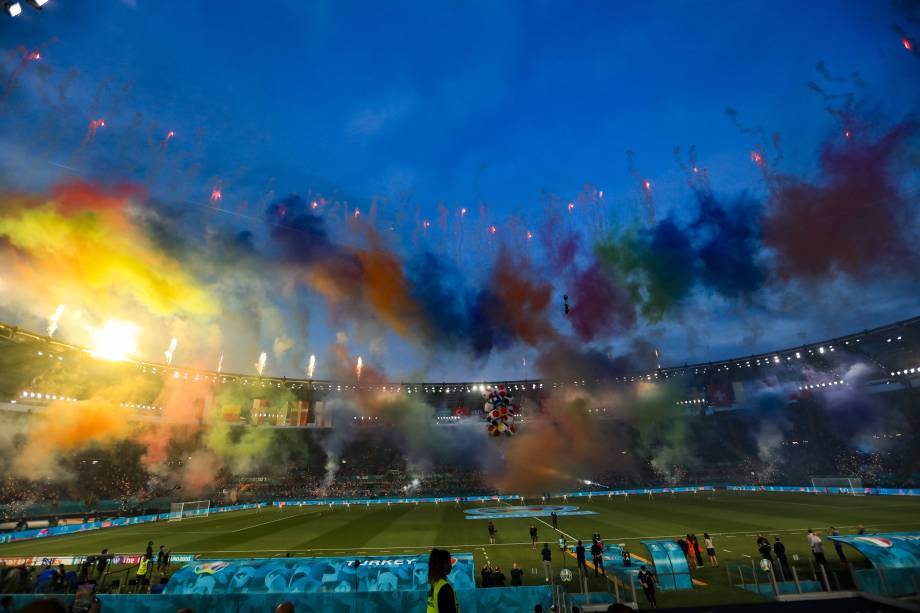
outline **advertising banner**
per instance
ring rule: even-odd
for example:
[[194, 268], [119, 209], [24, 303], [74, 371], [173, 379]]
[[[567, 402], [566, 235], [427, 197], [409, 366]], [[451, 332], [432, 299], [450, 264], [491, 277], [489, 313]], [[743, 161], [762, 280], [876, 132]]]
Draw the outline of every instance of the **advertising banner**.
[[[376, 556], [200, 560], [174, 572], [164, 591], [170, 594], [261, 593], [281, 592], [290, 593], [403, 591], [428, 591], [428, 555], [409, 555], [405, 556]], [[452, 555], [453, 568], [448, 578], [453, 586], [458, 590], [475, 588], [475, 570], [472, 553], [460, 553]]]

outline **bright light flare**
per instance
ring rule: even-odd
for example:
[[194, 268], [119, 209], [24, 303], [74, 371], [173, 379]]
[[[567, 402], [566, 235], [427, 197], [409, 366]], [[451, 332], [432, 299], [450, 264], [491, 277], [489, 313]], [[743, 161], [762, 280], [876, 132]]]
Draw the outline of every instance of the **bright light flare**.
[[356, 364], [356, 378], [359, 382], [360, 380], [363, 368], [363, 360], [361, 356], [358, 356]]
[[222, 372], [222, 368], [223, 360], [224, 357], [222, 353], [219, 358], [219, 360], [217, 368], [217, 372], [220, 373]]
[[259, 359], [255, 366], [259, 376], [261, 377], [267, 360], [267, 356], [266, 352], [262, 352], [259, 357]]
[[12, 3], [8, 2], [4, 4], [4, 8], [10, 17], [15, 17], [19, 16], [22, 12], [22, 8], [19, 2], [14, 2]]
[[646, 191], [651, 191], [651, 187], [652, 187], [651, 183], [648, 179], [643, 181], [643, 186]]
[[176, 349], [177, 345], [177, 338], [172, 338], [168, 349], [164, 352], [167, 362], [167, 366], [170, 366], [172, 362], [174, 353]]
[[751, 152], [750, 157], [753, 162], [760, 167], [763, 167], [765, 163], [764, 160], [763, 155], [759, 152], [755, 150]]
[[461, 208], [460, 212], [461, 216], [462, 217], [466, 215], [467, 213], [467, 209], [464, 207], [465, 208]]
[[49, 323], [47, 328], [48, 336], [52, 337], [58, 328], [58, 324], [59, 320], [63, 313], [65, 309], [65, 304], [60, 304], [57, 308], [54, 313], [49, 319]]
[[569, 204], [568, 202], [567, 208], [569, 213], [572, 213], [575, 207], [575, 206], [574, 202], [570, 202]]
[[37, 61], [41, 60], [41, 53], [36, 50], [28, 53], [25, 57], [25, 61]]
[[531, 240], [533, 238], [533, 234], [531, 231], [527, 231], [526, 235], [527, 239], [527, 240]]
[[354, 211], [353, 217], [357, 220], [359, 218], [360, 214], [360, 210], [356, 208]]
[[210, 202], [219, 202], [222, 198], [222, 192], [220, 186], [215, 186], [212, 191], [210, 198]]
[[902, 37], [901, 41], [904, 48], [909, 51], [913, 51], [914, 47], [913, 43], [910, 39], [906, 37]]
[[307, 369], [307, 375], [308, 379], [312, 379], [315, 371], [316, 359], [315, 355], [311, 354], [309, 358]]
[[139, 329], [134, 323], [118, 320], [108, 320], [101, 329], [94, 331], [92, 335], [94, 346], [90, 353], [97, 358], [114, 361], [124, 361], [137, 354]]

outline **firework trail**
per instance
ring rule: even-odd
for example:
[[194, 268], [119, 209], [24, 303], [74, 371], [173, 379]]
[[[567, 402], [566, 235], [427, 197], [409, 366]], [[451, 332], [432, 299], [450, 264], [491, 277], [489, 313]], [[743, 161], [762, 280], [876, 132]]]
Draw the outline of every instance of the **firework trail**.
[[356, 379], [359, 383], [363, 368], [363, 360], [361, 356], [358, 356], [356, 364]]
[[808, 81], [807, 86], [821, 97], [826, 105], [825, 110], [840, 122], [845, 139], [850, 139], [857, 130], [858, 126], [855, 118], [858, 114], [858, 101], [866, 91], [866, 85], [858, 72], [853, 72], [846, 76], [838, 76], [833, 74], [822, 60], [815, 65], [816, 72], [822, 77], [825, 82], [836, 85], [850, 85], [852, 89], [838, 93], [831, 93], [816, 81]]
[[52, 337], [58, 328], [58, 324], [59, 320], [63, 313], [65, 309], [65, 304], [60, 304], [57, 308], [54, 313], [49, 320], [49, 323], [47, 327], [47, 332], [49, 337]]
[[675, 147], [674, 152], [674, 156], [680, 169], [686, 175], [687, 183], [694, 191], [700, 190], [711, 191], [711, 186], [707, 169], [699, 164], [695, 145], [691, 145], [688, 151], [686, 162], [684, 161], [680, 146]]
[[463, 245], [465, 224], [464, 224], [468, 211], [467, 207], [461, 207], [458, 212], [457, 217], [457, 228], [456, 235], [457, 233], [456, 252], [456, 260], [459, 264], [463, 257]]
[[168, 349], [164, 353], [167, 362], [167, 366], [171, 366], [172, 360], [173, 360], [173, 356], [177, 346], [177, 338], [172, 338]]
[[83, 145], [87, 144], [93, 140], [94, 140], [98, 129], [106, 126], [104, 118], [99, 118], [90, 120], [87, 130], [86, 134], [83, 140]]
[[656, 222], [655, 204], [650, 180], [644, 178], [638, 170], [635, 164], [635, 154], [631, 151], [626, 152], [628, 163], [629, 171], [636, 181], [642, 193], [644, 204], [646, 209], [648, 225], [653, 227]]
[[224, 357], [222, 353], [219, 358], [219, 360], [217, 368], [217, 372], [220, 373], [222, 372], [222, 368], [223, 360]]
[[255, 367], [257, 371], [259, 376], [261, 377], [267, 360], [267, 356], [266, 352], [262, 352], [259, 357], [258, 363], [255, 363]]
[[315, 354], [310, 354], [307, 370], [307, 378], [311, 380], [313, 379], [315, 369], [316, 359]]
[[221, 201], [222, 197], [222, 191], [221, 182], [222, 181], [218, 180], [212, 189], [209, 199], [211, 203], [215, 204]]
[[895, 24], [891, 27], [899, 37], [902, 47], [918, 59], [920, 59], [920, 50], [916, 41], [912, 38], [909, 35], [901, 26]]
[[[752, 150], [751, 157], [752, 161], [761, 169], [766, 179], [770, 178], [770, 167], [776, 166], [782, 159], [781, 139], [777, 132], [770, 137], [762, 126], [749, 127], [741, 123], [737, 110], [731, 107], [726, 107], [725, 114], [741, 134], [755, 134], [759, 139]], [[768, 153], [772, 149], [776, 156], [771, 160], [768, 159]]]
[[161, 150], [165, 149], [169, 141], [175, 137], [175, 133], [173, 130], [169, 130], [166, 134], [162, 140], [160, 144], [160, 148]]
[[12, 54], [11, 60], [21, 55], [21, 59], [11, 73], [6, 83], [3, 88], [3, 94], [0, 102], [2, 102], [15, 91], [19, 78], [22, 74], [33, 62], [37, 62], [42, 60], [41, 49], [35, 49], [31, 50], [23, 46], [18, 46]]

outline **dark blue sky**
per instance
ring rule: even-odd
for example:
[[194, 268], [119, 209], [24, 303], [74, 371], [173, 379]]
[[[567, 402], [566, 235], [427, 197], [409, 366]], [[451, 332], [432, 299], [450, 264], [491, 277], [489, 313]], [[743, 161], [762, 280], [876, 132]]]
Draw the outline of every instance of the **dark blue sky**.
[[[0, 127], [0, 179], [6, 188], [40, 189], [73, 174], [104, 180], [149, 178], [150, 160], [137, 162], [151, 146], [142, 135], [154, 121], [157, 133], [175, 129], [174, 163], [195, 170], [150, 179], [151, 193], [164, 200], [201, 202], [220, 179], [227, 209], [292, 192], [322, 191], [364, 206], [375, 196], [418, 206], [420, 217], [435, 219], [438, 205], [478, 207], [476, 184], [493, 220], [539, 215], [543, 189], [568, 200], [590, 182], [632, 217], [641, 197], [627, 166], [626, 150], [633, 150], [640, 173], [652, 181], [659, 213], [679, 212], [688, 204], [687, 190], [672, 151], [694, 145], [718, 191], [763, 193], [763, 178], [748, 156], [757, 137], [740, 132], [724, 114], [727, 106], [736, 108], [743, 123], [782, 134], [782, 171], [807, 176], [813, 171], [820, 143], [840, 128], [806, 82], [819, 78], [814, 65], [821, 60], [835, 76], [858, 72], [866, 84], [865, 112], [881, 125], [897, 122], [920, 103], [920, 63], [901, 48], [891, 24], [912, 26], [883, 2], [353, 2], [217, 2], [162, 0], [52, 0], [41, 16], [27, 8], [20, 19], [0, 19], [0, 45], [4, 50], [45, 45], [42, 61], [54, 69], [47, 79], [59, 84], [77, 69], [55, 120], [41, 104], [45, 83], [27, 74]], [[871, 287], [872, 305], [842, 307], [837, 297], [850, 291], [838, 283], [822, 295], [828, 310], [800, 315], [775, 304], [749, 313], [742, 307], [696, 305], [708, 318], [690, 334], [679, 321], [650, 331], [676, 360], [713, 358], [798, 342], [915, 314], [916, 303], [902, 287]], [[449, 376], [469, 368], [440, 368], [391, 341], [397, 373], [419, 368]], [[104, 115], [108, 124], [87, 153], [73, 154], [90, 118]], [[501, 358], [473, 369], [513, 371], [517, 361]], [[320, 343], [324, 317], [311, 318], [311, 342]], [[52, 126], [46, 143], [37, 143], [36, 126]]]

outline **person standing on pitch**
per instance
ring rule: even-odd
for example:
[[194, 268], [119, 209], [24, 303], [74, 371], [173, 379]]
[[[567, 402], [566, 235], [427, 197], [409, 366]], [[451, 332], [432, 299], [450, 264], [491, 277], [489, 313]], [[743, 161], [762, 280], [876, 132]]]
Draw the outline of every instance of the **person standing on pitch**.
[[552, 575], [551, 552], [550, 547], [549, 549], [548, 544], [544, 543], [541, 553], [545, 574], [546, 581], [548, 584], [551, 580]]
[[534, 523], [530, 527], [529, 532], [532, 544], [532, 548], [535, 548], [537, 543], [538, 537], [537, 529]]
[[697, 567], [702, 568], [703, 566], [702, 549], [697, 537], [694, 533], [690, 535]]
[[592, 560], [594, 566], [595, 576], [598, 576], [599, 572], [604, 575], [606, 575], [604, 567], [603, 554], [603, 547], [600, 542], [595, 540], [591, 547]]
[[447, 578], [451, 570], [451, 557], [447, 550], [434, 548], [429, 556], [428, 579], [430, 587], [427, 599], [427, 613], [459, 613], [459, 603], [455, 593]]
[[520, 568], [516, 562], [515, 562], [510, 573], [511, 577], [510, 584], [512, 587], [517, 586], [522, 586], [523, 571]]
[[552, 510], [551, 515], [551, 520], [553, 529], [558, 529], [558, 517], [556, 512]]
[[489, 536], [490, 544], [495, 544], [495, 535], [497, 531], [493, 522], [489, 520], [488, 527], [488, 532]]
[[575, 549], [577, 564], [578, 569], [582, 576], [587, 576], [586, 559], [586, 551], [581, 540], [577, 540], [577, 545]]
[[704, 532], [704, 543], [711, 567], [718, 567], [718, 562], [714, 545], [713, 541], [711, 537], [708, 533]]

